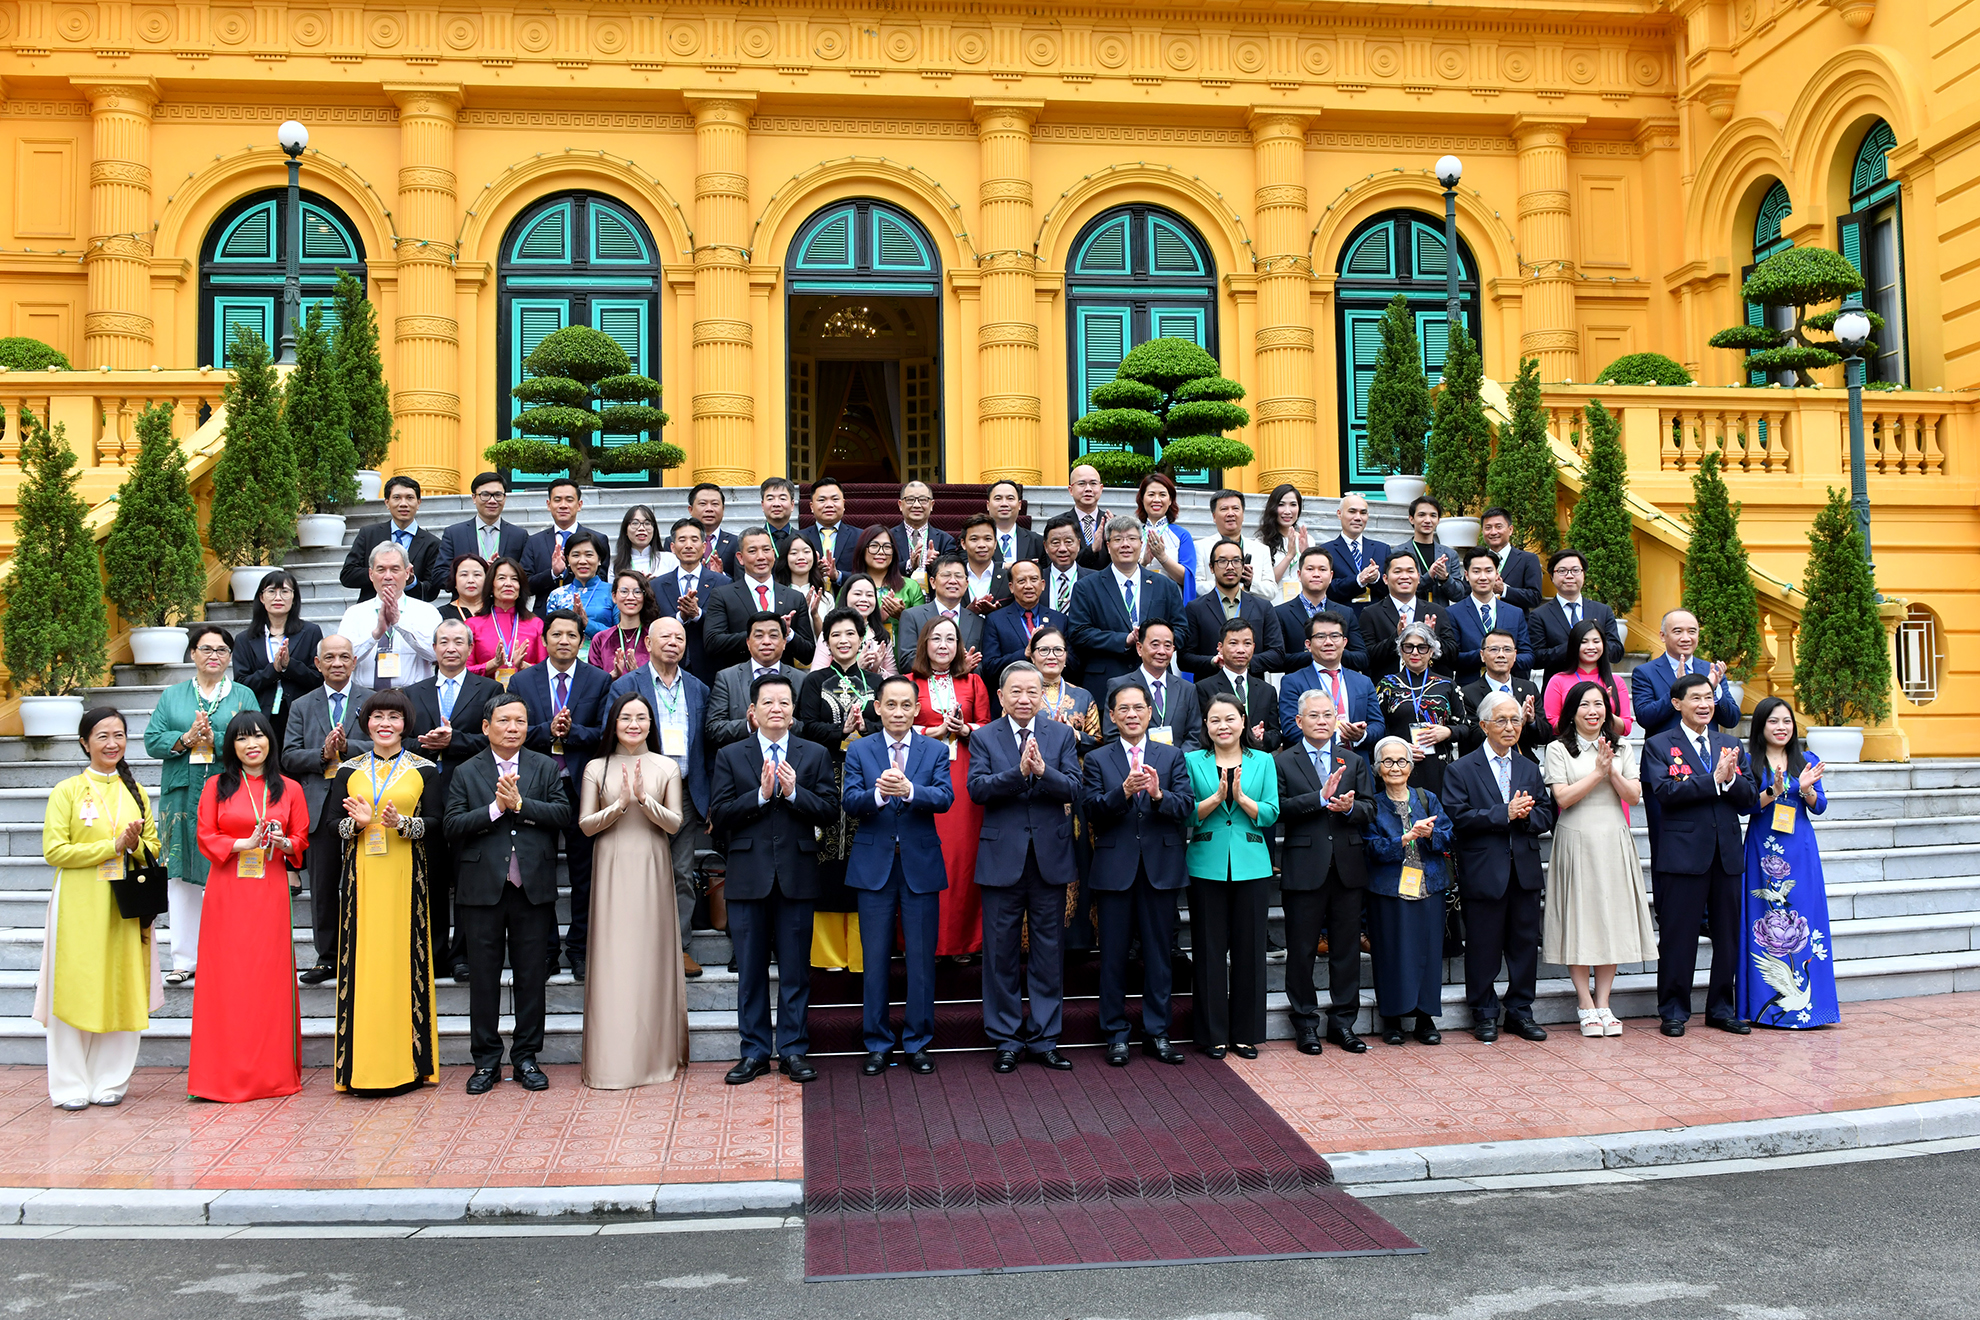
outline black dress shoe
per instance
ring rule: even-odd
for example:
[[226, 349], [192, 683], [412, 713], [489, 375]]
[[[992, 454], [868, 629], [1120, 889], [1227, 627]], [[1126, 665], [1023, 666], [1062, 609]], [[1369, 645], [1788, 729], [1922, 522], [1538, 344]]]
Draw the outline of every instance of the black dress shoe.
[[1734, 1018], [1721, 1018], [1709, 1021], [1708, 1025], [1719, 1030], [1738, 1035], [1746, 1035], [1751, 1033], [1751, 1023], [1745, 1020]]
[[889, 1065], [887, 1052], [881, 1051], [873, 1051], [867, 1053], [861, 1065], [862, 1074], [866, 1076], [876, 1076], [886, 1071]]
[[1038, 1063], [1049, 1069], [1057, 1071], [1070, 1071], [1073, 1067], [1072, 1062], [1061, 1054], [1057, 1049], [1053, 1048], [1033, 1056]]
[[1106, 1060], [1109, 1066], [1124, 1067], [1129, 1063], [1130, 1053], [1129, 1045], [1125, 1042], [1114, 1042], [1107, 1045]]
[[574, 980], [580, 984], [584, 983], [586, 976], [587, 963], [585, 958], [579, 955], [572, 955], [570, 959], [571, 968]]
[[724, 1080], [727, 1085], [739, 1085], [746, 1084], [768, 1073], [770, 1068], [769, 1060], [764, 1057], [742, 1059], [726, 1073]]
[[1346, 1051], [1353, 1054], [1365, 1053], [1368, 1047], [1363, 1039], [1350, 1028], [1336, 1027], [1327, 1032], [1327, 1039]]
[[1508, 1018], [1506, 1025], [1506, 1029], [1526, 1040], [1535, 1042], [1544, 1041], [1549, 1037], [1547, 1031], [1531, 1018]]
[[453, 965], [451, 974], [454, 981], [458, 984], [468, 984], [471, 976], [471, 969], [465, 961], [460, 961]]
[[1230, 1052], [1238, 1057], [1249, 1060], [1256, 1059], [1258, 1055], [1258, 1049], [1253, 1045], [1240, 1043], [1231, 1045]]
[[1318, 1032], [1309, 1028], [1300, 1030], [1296, 1039], [1296, 1047], [1300, 1053], [1310, 1055], [1318, 1055], [1322, 1053], [1322, 1041]]
[[1178, 1066], [1184, 1064], [1186, 1058], [1181, 1051], [1177, 1050], [1166, 1036], [1157, 1036], [1144, 1041], [1144, 1052], [1150, 1056], [1165, 1064]]
[[319, 984], [331, 979], [334, 974], [334, 968], [326, 964], [318, 963], [300, 973], [297, 979], [303, 984], [312, 985]]
[[1664, 1036], [1676, 1038], [1684, 1036], [1686, 1031], [1686, 1024], [1683, 1020], [1665, 1019], [1660, 1023], [1660, 1031]]
[[1482, 1043], [1491, 1043], [1496, 1042], [1499, 1036], [1499, 1028], [1496, 1023], [1487, 1021], [1474, 1024], [1471, 1030], [1476, 1039]]
[[481, 1095], [487, 1093], [501, 1079], [499, 1066], [477, 1067], [468, 1080], [465, 1089], [469, 1095]]
[[1226, 1057], [1227, 1047], [1223, 1045], [1202, 1046], [1202, 1052], [1212, 1059], [1222, 1059]]
[[818, 1073], [815, 1067], [802, 1055], [791, 1055], [780, 1059], [779, 1070], [794, 1081], [801, 1084], [816, 1080]]
[[1390, 1022], [1384, 1024], [1381, 1035], [1382, 1040], [1386, 1044], [1394, 1046], [1403, 1046], [1406, 1042], [1406, 1037], [1399, 1022]]
[[554, 977], [559, 974], [561, 967], [560, 959], [554, 954], [547, 959], [545, 977]]
[[935, 1070], [935, 1062], [931, 1053], [926, 1049], [913, 1052], [908, 1058], [907, 1066], [911, 1072], [920, 1075], [929, 1075]]
[[998, 1049], [993, 1062], [993, 1071], [998, 1074], [1008, 1074], [1014, 1071], [1022, 1056], [1022, 1051], [1017, 1049]]
[[1432, 1020], [1426, 1016], [1421, 1016], [1418, 1020], [1414, 1033], [1415, 1039], [1424, 1045], [1435, 1045], [1441, 1043], [1441, 1033]]
[[546, 1090], [550, 1084], [547, 1077], [532, 1057], [514, 1061], [514, 1079], [530, 1091], [537, 1092]]

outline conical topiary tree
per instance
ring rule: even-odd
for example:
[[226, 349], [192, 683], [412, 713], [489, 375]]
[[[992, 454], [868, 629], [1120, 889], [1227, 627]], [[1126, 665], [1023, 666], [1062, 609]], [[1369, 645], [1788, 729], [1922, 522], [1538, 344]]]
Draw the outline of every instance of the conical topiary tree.
[[1514, 543], [1533, 550], [1545, 559], [1559, 548], [1557, 466], [1547, 431], [1547, 418], [1541, 399], [1537, 359], [1525, 359], [1509, 397], [1512, 424], [1501, 433], [1498, 449], [1491, 459], [1487, 480], [1487, 504], [1506, 509], [1512, 516]]
[[1247, 466], [1254, 458], [1250, 447], [1223, 434], [1250, 424], [1250, 414], [1235, 403], [1246, 393], [1241, 385], [1224, 377], [1218, 360], [1192, 340], [1163, 336], [1136, 346], [1124, 358], [1114, 380], [1093, 390], [1094, 409], [1074, 422], [1074, 434], [1089, 442], [1152, 455], [1159, 442], [1159, 466], [1172, 471], [1219, 470]]
[[135, 427], [140, 446], [136, 461], [117, 493], [115, 518], [103, 548], [105, 593], [132, 627], [164, 627], [196, 618], [204, 598], [205, 574], [197, 517], [182, 449], [171, 430], [172, 405], [161, 402], [142, 412]]
[[349, 413], [320, 305], [312, 306], [296, 332], [296, 362], [283, 391], [283, 412], [295, 458], [301, 507], [308, 512], [329, 513], [338, 506], [355, 502], [359, 493], [354, 475], [360, 463], [351, 436]]
[[348, 272], [340, 271], [332, 297], [336, 320], [334, 359], [340, 387], [348, 412], [350, 437], [360, 470], [378, 470], [386, 463], [395, 430], [389, 390], [383, 375], [376, 311], [366, 296], [362, 282]]
[[[1832, 338], [1817, 341], [1808, 337], [1808, 330], [1831, 333], [1839, 308], [1811, 316], [1807, 309], [1835, 301], [1864, 287], [1863, 277], [1843, 255], [1815, 246], [1788, 248], [1761, 261], [1740, 288], [1740, 297], [1745, 303], [1793, 308], [1796, 325], [1786, 333], [1764, 325], [1740, 325], [1717, 332], [1709, 341], [1712, 347], [1750, 350], [1745, 365], [1750, 371], [1789, 372], [1802, 387], [1816, 384], [1810, 372], [1841, 363]], [[1876, 330], [1884, 329], [1881, 316], [1864, 309]], [[1875, 353], [1874, 343], [1862, 350], [1866, 356]]]
[[1731, 500], [1721, 473], [1721, 450], [1706, 453], [1692, 479], [1694, 497], [1684, 579], [1683, 607], [1698, 619], [1701, 629], [1697, 653], [1705, 659], [1724, 663], [1729, 677], [1746, 680], [1762, 653], [1756, 598], [1751, 579], [1748, 557], [1737, 529], [1741, 506]]
[[1482, 403], [1482, 357], [1464, 327], [1457, 327], [1449, 345], [1440, 388], [1437, 392], [1424, 472], [1428, 492], [1447, 516], [1476, 516], [1484, 509], [1487, 472], [1492, 449], [1492, 430]]
[[4, 659], [17, 692], [36, 695], [71, 695], [100, 679], [106, 664], [107, 623], [97, 551], [86, 525], [87, 508], [78, 493], [79, 463], [59, 425], [51, 433], [40, 420], [24, 411], [20, 460], [23, 475], [15, 505], [15, 547], [5, 591]]
[[228, 566], [276, 565], [293, 545], [300, 502], [295, 459], [280, 406], [280, 389], [267, 345], [253, 330], [239, 326], [228, 356], [235, 376], [222, 393], [226, 412], [224, 450], [214, 470], [214, 499], [207, 540], [218, 558]]
[[1587, 567], [1585, 593], [1606, 605], [1620, 617], [1636, 605], [1641, 588], [1631, 518], [1626, 498], [1628, 474], [1618, 420], [1596, 399], [1586, 404], [1583, 421], [1589, 435], [1583, 489], [1571, 513], [1567, 544], [1582, 552]]
[[605, 332], [587, 326], [569, 326], [547, 335], [523, 362], [527, 377], [510, 391], [526, 407], [514, 416], [512, 427], [528, 436], [557, 439], [508, 439], [489, 446], [484, 455], [497, 466], [532, 473], [567, 472], [581, 484], [597, 473], [677, 468], [686, 458], [681, 448], [655, 438], [607, 448], [599, 442], [601, 435], [657, 434], [670, 418], [654, 404], [662, 389], [652, 378], [632, 373], [632, 362], [623, 348]]
[[1367, 435], [1363, 453], [1369, 465], [1401, 474], [1421, 475], [1426, 462], [1425, 437], [1433, 421], [1433, 408], [1413, 316], [1404, 297], [1398, 294], [1389, 304], [1380, 323], [1381, 344], [1367, 402]]
[[1878, 724], [1890, 715], [1891, 661], [1878, 609], [1876, 589], [1863, 538], [1846, 494], [1830, 487], [1828, 501], [1808, 535], [1811, 547], [1803, 584], [1806, 597], [1797, 640], [1794, 676], [1798, 703], [1812, 725]]

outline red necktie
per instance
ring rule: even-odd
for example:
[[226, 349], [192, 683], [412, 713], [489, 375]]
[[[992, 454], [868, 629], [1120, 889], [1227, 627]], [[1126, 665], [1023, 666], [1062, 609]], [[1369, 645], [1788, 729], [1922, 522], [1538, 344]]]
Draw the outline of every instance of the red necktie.
[[769, 611], [770, 605], [767, 586], [763, 585], [758, 585], [756, 589], [759, 599], [760, 606], [763, 611]]
[[1028, 639], [1034, 630], [1033, 611], [1025, 610], [1023, 616]]

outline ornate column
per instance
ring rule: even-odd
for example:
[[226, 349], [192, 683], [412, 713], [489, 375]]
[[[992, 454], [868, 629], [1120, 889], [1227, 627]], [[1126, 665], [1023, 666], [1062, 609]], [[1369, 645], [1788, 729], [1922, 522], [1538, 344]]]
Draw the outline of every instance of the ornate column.
[[688, 92], [684, 96], [696, 123], [697, 166], [695, 222], [695, 318], [693, 325], [692, 465], [694, 478], [727, 486], [754, 484], [759, 478], [754, 461], [753, 337], [750, 323], [748, 256], [749, 231], [747, 164], [748, 120], [755, 103], [754, 93]]
[[1310, 233], [1304, 166], [1307, 127], [1318, 112], [1289, 112], [1276, 108], [1253, 108], [1250, 119], [1255, 161], [1254, 230], [1257, 254], [1257, 328], [1254, 339], [1257, 392], [1253, 410], [1259, 485], [1264, 490], [1289, 481], [1305, 494], [1319, 495], [1317, 415], [1313, 378], [1315, 342], [1310, 316], [1312, 268], [1307, 249]]
[[980, 393], [978, 431], [982, 483], [1007, 478], [1029, 485], [1042, 480], [1042, 433], [1038, 375], [1040, 343], [1036, 318], [1033, 201], [1030, 161], [1032, 128], [1043, 101], [978, 101], [972, 105], [980, 142], [979, 227], [981, 319], [977, 334]]
[[1515, 115], [1511, 132], [1516, 144], [1518, 176], [1517, 233], [1523, 270], [1521, 354], [1539, 359], [1541, 380], [1551, 382], [1575, 379], [1579, 373], [1579, 339], [1575, 321], [1575, 269], [1572, 255], [1571, 208], [1567, 168], [1567, 142], [1572, 130], [1586, 121], [1583, 117], [1564, 116], [1540, 117]]
[[161, 97], [155, 80], [148, 78], [106, 79], [72, 79], [89, 102], [93, 132], [93, 156], [90, 168], [90, 242], [84, 258], [87, 271], [87, 307], [84, 323], [84, 349], [78, 367], [144, 368], [153, 362], [153, 325], [150, 294], [153, 215], [149, 141], [153, 109]]
[[455, 282], [447, 245], [459, 228], [455, 168], [455, 135], [463, 94], [459, 85], [387, 83], [383, 88], [399, 109], [401, 159], [395, 225], [403, 236], [396, 241], [398, 312], [393, 326], [399, 361], [393, 407], [399, 430], [392, 468], [419, 481], [427, 494], [461, 491], [459, 368], [459, 327], [455, 316]]

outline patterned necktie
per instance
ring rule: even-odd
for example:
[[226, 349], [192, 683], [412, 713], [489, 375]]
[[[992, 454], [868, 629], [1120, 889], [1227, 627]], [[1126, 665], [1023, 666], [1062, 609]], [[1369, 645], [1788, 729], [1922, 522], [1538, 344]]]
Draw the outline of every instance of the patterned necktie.
[[1508, 757], [1494, 756], [1492, 760], [1499, 790], [1503, 801], [1509, 801], [1511, 796], [1510, 779], [1510, 762]]
[[1701, 764], [1709, 770], [1713, 769], [1713, 759], [1709, 747], [1708, 735], [1700, 734], [1696, 740], [1696, 745]]
[[1014, 558], [1014, 541], [1012, 533], [1004, 533], [1001, 537], [1002, 554], [1007, 562]]
[[456, 679], [448, 678], [442, 681], [440, 696], [440, 704], [444, 720], [450, 721], [456, 694]]
[[1151, 684], [1151, 692], [1154, 721], [1158, 724], [1166, 722], [1166, 683], [1159, 680]]
[[1568, 604], [1568, 619], [1571, 629], [1578, 626], [1581, 619], [1581, 603], [1577, 601]]
[[1124, 605], [1131, 629], [1138, 625], [1137, 611], [1134, 584], [1131, 579], [1123, 582], [1123, 589]]
[[1063, 611], [1067, 608], [1072, 587], [1072, 576], [1070, 572], [1060, 573], [1055, 600], [1057, 609]]
[[1494, 603], [1481, 612], [1484, 626], [1484, 631], [1488, 633], [1496, 627], [1496, 604]]
[[1317, 781], [1324, 787], [1331, 772], [1330, 758], [1319, 749], [1314, 748], [1309, 744], [1308, 753], [1314, 767]]
[[1130, 774], [1139, 774], [1142, 768], [1143, 760], [1142, 748], [1138, 746], [1129, 747], [1130, 769]]
[[1336, 669], [1328, 672], [1331, 690], [1331, 697], [1339, 718], [1352, 722], [1346, 703], [1340, 671]]
[[836, 535], [836, 527], [821, 529], [821, 538], [823, 554], [826, 559], [835, 559]]
[[905, 742], [898, 741], [891, 744], [891, 750], [893, 769], [904, 773], [907, 747]]
[[564, 710], [568, 703], [568, 690], [569, 678], [567, 674], [558, 673], [555, 677], [554, 707], [553, 714]]

